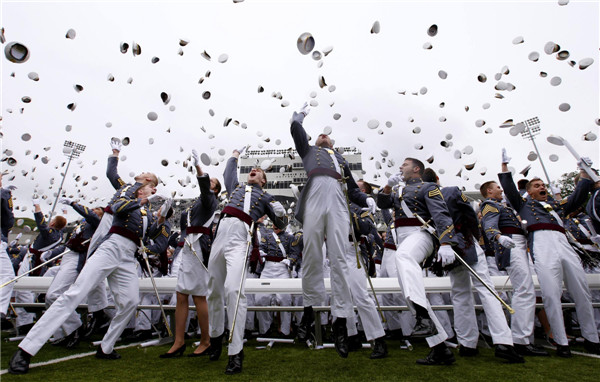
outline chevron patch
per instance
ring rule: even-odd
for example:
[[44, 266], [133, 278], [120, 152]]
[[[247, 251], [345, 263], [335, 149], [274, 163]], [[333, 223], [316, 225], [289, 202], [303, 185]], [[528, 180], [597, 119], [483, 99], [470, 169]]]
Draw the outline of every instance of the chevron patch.
[[441, 192], [437, 187], [436, 189], [429, 191], [428, 195], [430, 199], [431, 198], [434, 198], [436, 196], [440, 196], [443, 200], [443, 196]]
[[482, 211], [482, 216], [484, 216], [488, 213], [491, 212], [495, 213], [499, 213], [498, 209], [487, 203]]
[[461, 192], [461, 196], [462, 200], [466, 203], [468, 202], [468, 200], [465, 194]]

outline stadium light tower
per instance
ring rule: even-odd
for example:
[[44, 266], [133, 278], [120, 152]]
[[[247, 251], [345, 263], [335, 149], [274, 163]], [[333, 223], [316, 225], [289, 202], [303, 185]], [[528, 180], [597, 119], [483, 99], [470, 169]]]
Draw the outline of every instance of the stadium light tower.
[[70, 141], [65, 141], [64, 143], [63, 152], [69, 159], [58, 191], [49, 217], [51, 219], [53, 215], [58, 199], [61, 193], [68, 170], [71, 162], [73, 158], [77, 158], [85, 150], [86, 146]]
[[523, 125], [519, 126], [524, 130], [519, 129], [523, 139], [527, 139], [531, 141], [537, 154], [539, 160], [549, 185], [551, 181], [546, 169], [539, 151], [535, 142], [535, 136], [539, 135], [541, 130], [539, 117], [534, 117], [532, 118], [521, 122], [516, 126]]

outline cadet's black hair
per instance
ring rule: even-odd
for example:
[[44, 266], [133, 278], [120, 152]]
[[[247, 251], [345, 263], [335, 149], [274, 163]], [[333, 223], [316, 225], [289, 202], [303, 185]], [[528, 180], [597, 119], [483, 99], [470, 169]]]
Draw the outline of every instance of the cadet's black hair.
[[528, 181], [528, 179], [522, 179], [517, 182], [517, 186], [519, 190], [526, 189]]
[[429, 168], [426, 168], [423, 173], [422, 176], [422, 180], [425, 182], [437, 183], [438, 179], [439, 179], [436, 173], [433, 169]]
[[425, 170], [425, 166], [424, 166], [423, 162], [415, 158], [408, 157], [404, 159], [406, 160], [410, 160], [415, 166], [419, 167], [419, 175], [423, 175]]

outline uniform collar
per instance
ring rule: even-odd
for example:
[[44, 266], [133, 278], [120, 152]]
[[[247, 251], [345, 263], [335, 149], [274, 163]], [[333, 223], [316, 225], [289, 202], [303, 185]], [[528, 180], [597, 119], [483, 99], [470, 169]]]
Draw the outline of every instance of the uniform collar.
[[410, 179], [406, 181], [407, 186], [408, 185], [410, 184], [423, 183], [422, 179], [420, 178], [412, 178], [414, 179]]

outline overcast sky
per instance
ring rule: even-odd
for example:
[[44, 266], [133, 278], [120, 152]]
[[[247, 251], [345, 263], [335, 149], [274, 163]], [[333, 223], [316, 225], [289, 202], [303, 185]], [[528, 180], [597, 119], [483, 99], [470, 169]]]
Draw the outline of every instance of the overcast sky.
[[[506, 147], [517, 172], [531, 163], [530, 175], [544, 176], [538, 161], [527, 160], [532, 144], [498, 126], [508, 119], [518, 122], [538, 115], [542, 131], [537, 141], [552, 180], [575, 168], [575, 161], [565, 148], [546, 143], [547, 134], [560, 134], [598, 165], [599, 143], [581, 140], [586, 132], [599, 133], [599, 2], [572, 1], [561, 7], [557, 1], [436, 2], [426, 1], [246, 1], [236, 4], [227, 0], [195, 2], [2, 2], [0, 25], [5, 28], [6, 43], [18, 41], [30, 48], [30, 60], [20, 65], [1, 58], [2, 151], [9, 150], [18, 162], [14, 168], [2, 161], [2, 169], [10, 172], [3, 183], [16, 185], [15, 206], [27, 206], [27, 211], [16, 216], [31, 216], [31, 195], [35, 188], [51, 202], [61, 180], [62, 148], [64, 140], [72, 140], [88, 147], [71, 167], [64, 187], [67, 195], [83, 194], [88, 201], [110, 197], [113, 191], [104, 174], [111, 136], [130, 138], [131, 142], [121, 153], [127, 157], [118, 167], [125, 180], [142, 171], [155, 171], [166, 184], [159, 189], [192, 198], [198, 191], [177, 183], [188, 174], [181, 164], [194, 148], [220, 160], [226, 159], [234, 148], [250, 143], [254, 149], [293, 147], [288, 125], [292, 112], [308, 100], [318, 101], [303, 124], [313, 137], [330, 125], [337, 146], [354, 146], [362, 150], [366, 179], [385, 183], [386, 172], [395, 173], [404, 157], [435, 158], [432, 167], [441, 174], [442, 184], [463, 186], [468, 190], [495, 177], [500, 167], [500, 148]], [[301, 55], [295, 41], [304, 31], [313, 34], [318, 52], [333, 46], [333, 51], [322, 59], [321, 69], [311, 55]], [[551, 40], [571, 54], [564, 62], [543, 52], [545, 44]], [[500, 79], [517, 87], [512, 91], [497, 91], [494, 76], [506, 66], [510, 71]], [[119, 45], [135, 41], [143, 48], [140, 56], [120, 52]], [[375, 170], [383, 150], [388, 150], [396, 165]], [[204, 168], [212, 175], [222, 178], [224, 164]], [[455, 152], [471, 145], [474, 153], [455, 160]], [[580, 71], [577, 64], [586, 57], [595, 60], [589, 68]], [[226, 117], [246, 124], [246, 129], [232, 124], [222, 127]], [[453, 145], [448, 151], [439, 144], [451, 133]], [[369, 33], [375, 20], [381, 24], [380, 34]], [[426, 33], [432, 24], [438, 25], [438, 34], [432, 37]], [[282, 101], [270, 95], [279, 91], [289, 106], [281, 107]], [[159, 93], [170, 93], [170, 103], [164, 106]], [[540, 53], [537, 63], [527, 58], [532, 51]], [[64, 38], [70, 27], [76, 31], [75, 39]], [[374, 130], [366, 126], [373, 118], [380, 123]], [[159, 114], [155, 122], [146, 118], [149, 111]], [[480, 72], [488, 76], [485, 84], [476, 80]], [[559, 86], [550, 85], [552, 76], [562, 79]], [[30, 71], [39, 74], [38, 82], [28, 79]], [[571, 105], [568, 112], [558, 110], [562, 102]], [[327, 86], [319, 88], [319, 76], [324, 76]], [[220, 55], [228, 54], [227, 63], [217, 62]], [[178, 44], [182, 37], [190, 42], [186, 47]], [[550, 154], [558, 154], [558, 162], [549, 161]], [[68, 103], [78, 104], [74, 111], [67, 110]], [[210, 62], [200, 55], [205, 51], [212, 57]], [[207, 101], [201, 95], [208, 90], [212, 94]], [[75, 83], [85, 88], [79, 93], [74, 90]], [[32, 135], [30, 141], [21, 140], [24, 133]], [[447, 79], [439, 78], [439, 70], [447, 73]], [[22, 103], [23, 96], [31, 97], [31, 103]], [[476, 162], [472, 172], [463, 167]], [[50, 159], [47, 165], [40, 161], [45, 155]], [[512, 43], [520, 35], [524, 43]], [[478, 119], [486, 124], [477, 128]], [[429, 42], [433, 49], [422, 48]], [[115, 82], [106, 80], [111, 73]]]

